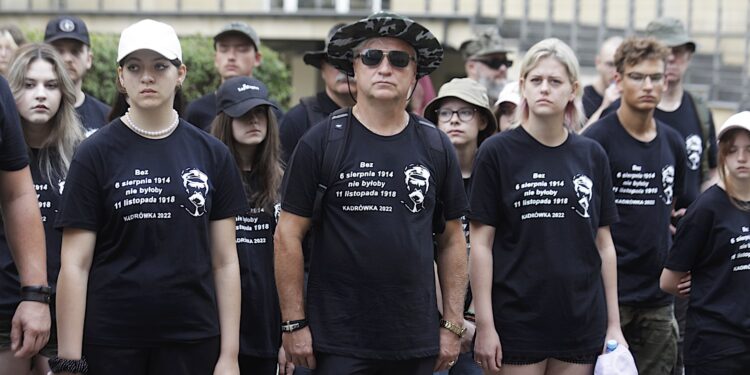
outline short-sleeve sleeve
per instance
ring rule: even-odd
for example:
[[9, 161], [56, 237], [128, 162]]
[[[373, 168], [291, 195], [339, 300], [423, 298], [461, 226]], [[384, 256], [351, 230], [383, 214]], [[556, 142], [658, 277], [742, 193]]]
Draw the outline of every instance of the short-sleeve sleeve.
[[679, 223], [672, 247], [664, 267], [668, 269], [681, 272], [686, 272], [691, 270], [701, 256], [702, 252], [705, 251], [710, 233], [713, 227], [712, 219], [713, 215], [711, 211], [703, 207], [694, 205], [688, 209], [687, 213]]
[[216, 166], [218, 179], [215, 181], [221, 181], [214, 186], [216, 190], [213, 200], [213, 205], [210, 215], [210, 220], [218, 220], [232, 217], [247, 211], [248, 207], [241, 178], [240, 173], [228, 150], [222, 148], [221, 156]]
[[27, 166], [29, 162], [25, 141], [21, 132], [20, 120], [12, 94], [7, 82], [4, 78], [0, 77], [0, 169], [7, 171], [17, 171]]
[[102, 195], [101, 184], [98, 180], [95, 166], [92, 162], [93, 158], [84, 142], [75, 154], [70, 166], [55, 225], [58, 228], [71, 227], [96, 231], [103, 225], [103, 214], [101, 209]]
[[[501, 195], [502, 188], [500, 175], [497, 164], [493, 162], [492, 154], [495, 148], [482, 146], [477, 155], [472, 174], [472, 182], [469, 195], [470, 205], [470, 211], [469, 218], [491, 226], [497, 227], [501, 217], [502, 193]], [[495, 146], [487, 144], [486, 146]]]
[[305, 134], [295, 149], [288, 164], [282, 185], [282, 209], [288, 212], [305, 217], [312, 217], [316, 192], [319, 181], [320, 159], [317, 152], [313, 149], [313, 145], [317, 145], [320, 143], [314, 141], [312, 136], [317, 134], [321, 128], [325, 128], [323, 125]]

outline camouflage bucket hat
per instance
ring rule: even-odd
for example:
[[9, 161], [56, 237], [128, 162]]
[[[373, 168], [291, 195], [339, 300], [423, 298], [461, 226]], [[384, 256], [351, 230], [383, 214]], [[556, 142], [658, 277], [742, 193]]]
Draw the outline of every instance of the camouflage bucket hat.
[[464, 59], [466, 60], [497, 53], [509, 53], [510, 51], [504, 40], [500, 34], [498, 28], [491, 28], [483, 31], [474, 39], [463, 42], [459, 48]]
[[687, 31], [682, 22], [678, 19], [670, 17], [664, 17], [652, 21], [647, 25], [646, 32], [646, 36], [653, 37], [660, 41], [670, 48], [685, 45], [694, 53], [696, 49], [696, 43], [688, 36]]
[[490, 106], [486, 88], [475, 80], [468, 78], [455, 78], [444, 84], [439, 90], [438, 96], [434, 99], [425, 107], [423, 116], [435, 124], [438, 122], [438, 116], [436, 112], [440, 107], [443, 100], [447, 98], [456, 98], [476, 107], [477, 110], [483, 114], [487, 121], [487, 126], [478, 133], [478, 143], [481, 144], [483, 140], [494, 134], [497, 128], [497, 122]]
[[417, 53], [417, 79], [429, 74], [439, 66], [443, 59], [443, 49], [439, 41], [429, 30], [410, 19], [397, 14], [385, 12], [378, 12], [368, 17], [342, 27], [332, 36], [328, 46], [328, 60], [335, 67], [351, 76], [354, 76], [353, 65], [354, 53], [353, 49], [365, 40], [380, 37], [390, 37], [400, 39], [411, 45]]

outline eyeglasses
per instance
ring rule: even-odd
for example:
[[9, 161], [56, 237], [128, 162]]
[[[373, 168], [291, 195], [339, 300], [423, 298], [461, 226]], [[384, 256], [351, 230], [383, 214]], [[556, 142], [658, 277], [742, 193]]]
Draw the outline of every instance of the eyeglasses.
[[478, 61], [491, 68], [496, 70], [503, 66], [507, 67], [505, 68], [510, 68], [513, 64], [513, 60], [501, 59], [477, 59], [474, 61]]
[[642, 85], [647, 77], [652, 81], [650, 82], [657, 84], [662, 82], [664, 78], [664, 74], [660, 73], [650, 74], [651, 75], [641, 73], [631, 72], [626, 75], [628, 79], [634, 82]]
[[438, 120], [442, 122], [448, 122], [453, 118], [453, 114], [457, 114], [460, 121], [467, 122], [472, 120], [476, 111], [476, 108], [462, 108], [458, 110], [442, 109], [435, 110], [438, 116]]
[[355, 58], [361, 58], [364, 65], [369, 66], [378, 66], [386, 55], [389, 62], [392, 66], [399, 68], [405, 68], [411, 60], [417, 62], [415, 57], [411, 56], [406, 52], [397, 50], [391, 51], [385, 51], [377, 49], [365, 49], [355, 56]]

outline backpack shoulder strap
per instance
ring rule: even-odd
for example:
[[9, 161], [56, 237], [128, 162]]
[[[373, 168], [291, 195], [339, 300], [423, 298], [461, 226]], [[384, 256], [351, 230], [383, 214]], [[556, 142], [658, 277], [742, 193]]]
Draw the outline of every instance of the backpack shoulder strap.
[[307, 116], [308, 121], [307, 124], [309, 128], [325, 119], [326, 117], [321, 109], [316, 96], [308, 96], [300, 99], [300, 103], [302, 104], [305, 109]]
[[701, 170], [703, 179], [707, 178], [709, 175], [708, 153], [711, 146], [710, 142], [711, 126], [713, 126], [711, 118], [711, 113], [706, 102], [702, 97], [693, 95], [686, 90], [685, 93], [692, 102], [701, 130], [701, 136], [703, 143], [703, 148], [701, 164]]
[[326, 135], [320, 174], [314, 202], [312, 219], [314, 223], [319, 223], [322, 216], [322, 210], [323, 200], [329, 187], [335, 180], [335, 170], [338, 167], [343, 156], [343, 151], [350, 134], [351, 108], [342, 108], [329, 115], [327, 122], [322, 125], [326, 126]]
[[433, 215], [432, 225], [434, 233], [442, 233], [445, 228], [445, 219], [443, 209], [443, 202], [440, 198], [447, 172], [446, 152], [444, 143], [441, 138], [441, 130], [429, 121], [416, 115], [412, 115], [417, 124], [417, 134], [427, 151], [436, 173], [435, 179], [436, 183], [436, 206]]

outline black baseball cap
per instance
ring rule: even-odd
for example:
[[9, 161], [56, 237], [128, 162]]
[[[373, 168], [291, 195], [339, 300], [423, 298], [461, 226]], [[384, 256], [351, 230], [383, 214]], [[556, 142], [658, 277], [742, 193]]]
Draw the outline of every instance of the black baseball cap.
[[252, 109], [260, 105], [268, 105], [278, 109], [276, 105], [269, 100], [267, 87], [260, 81], [254, 78], [243, 76], [239, 76], [228, 79], [218, 88], [216, 101], [217, 103], [217, 114], [223, 112], [233, 118], [237, 118], [242, 116]]
[[86, 24], [80, 18], [73, 16], [60, 16], [49, 21], [45, 29], [44, 42], [49, 43], [63, 39], [71, 39], [79, 41], [90, 47], [90, 39]]

